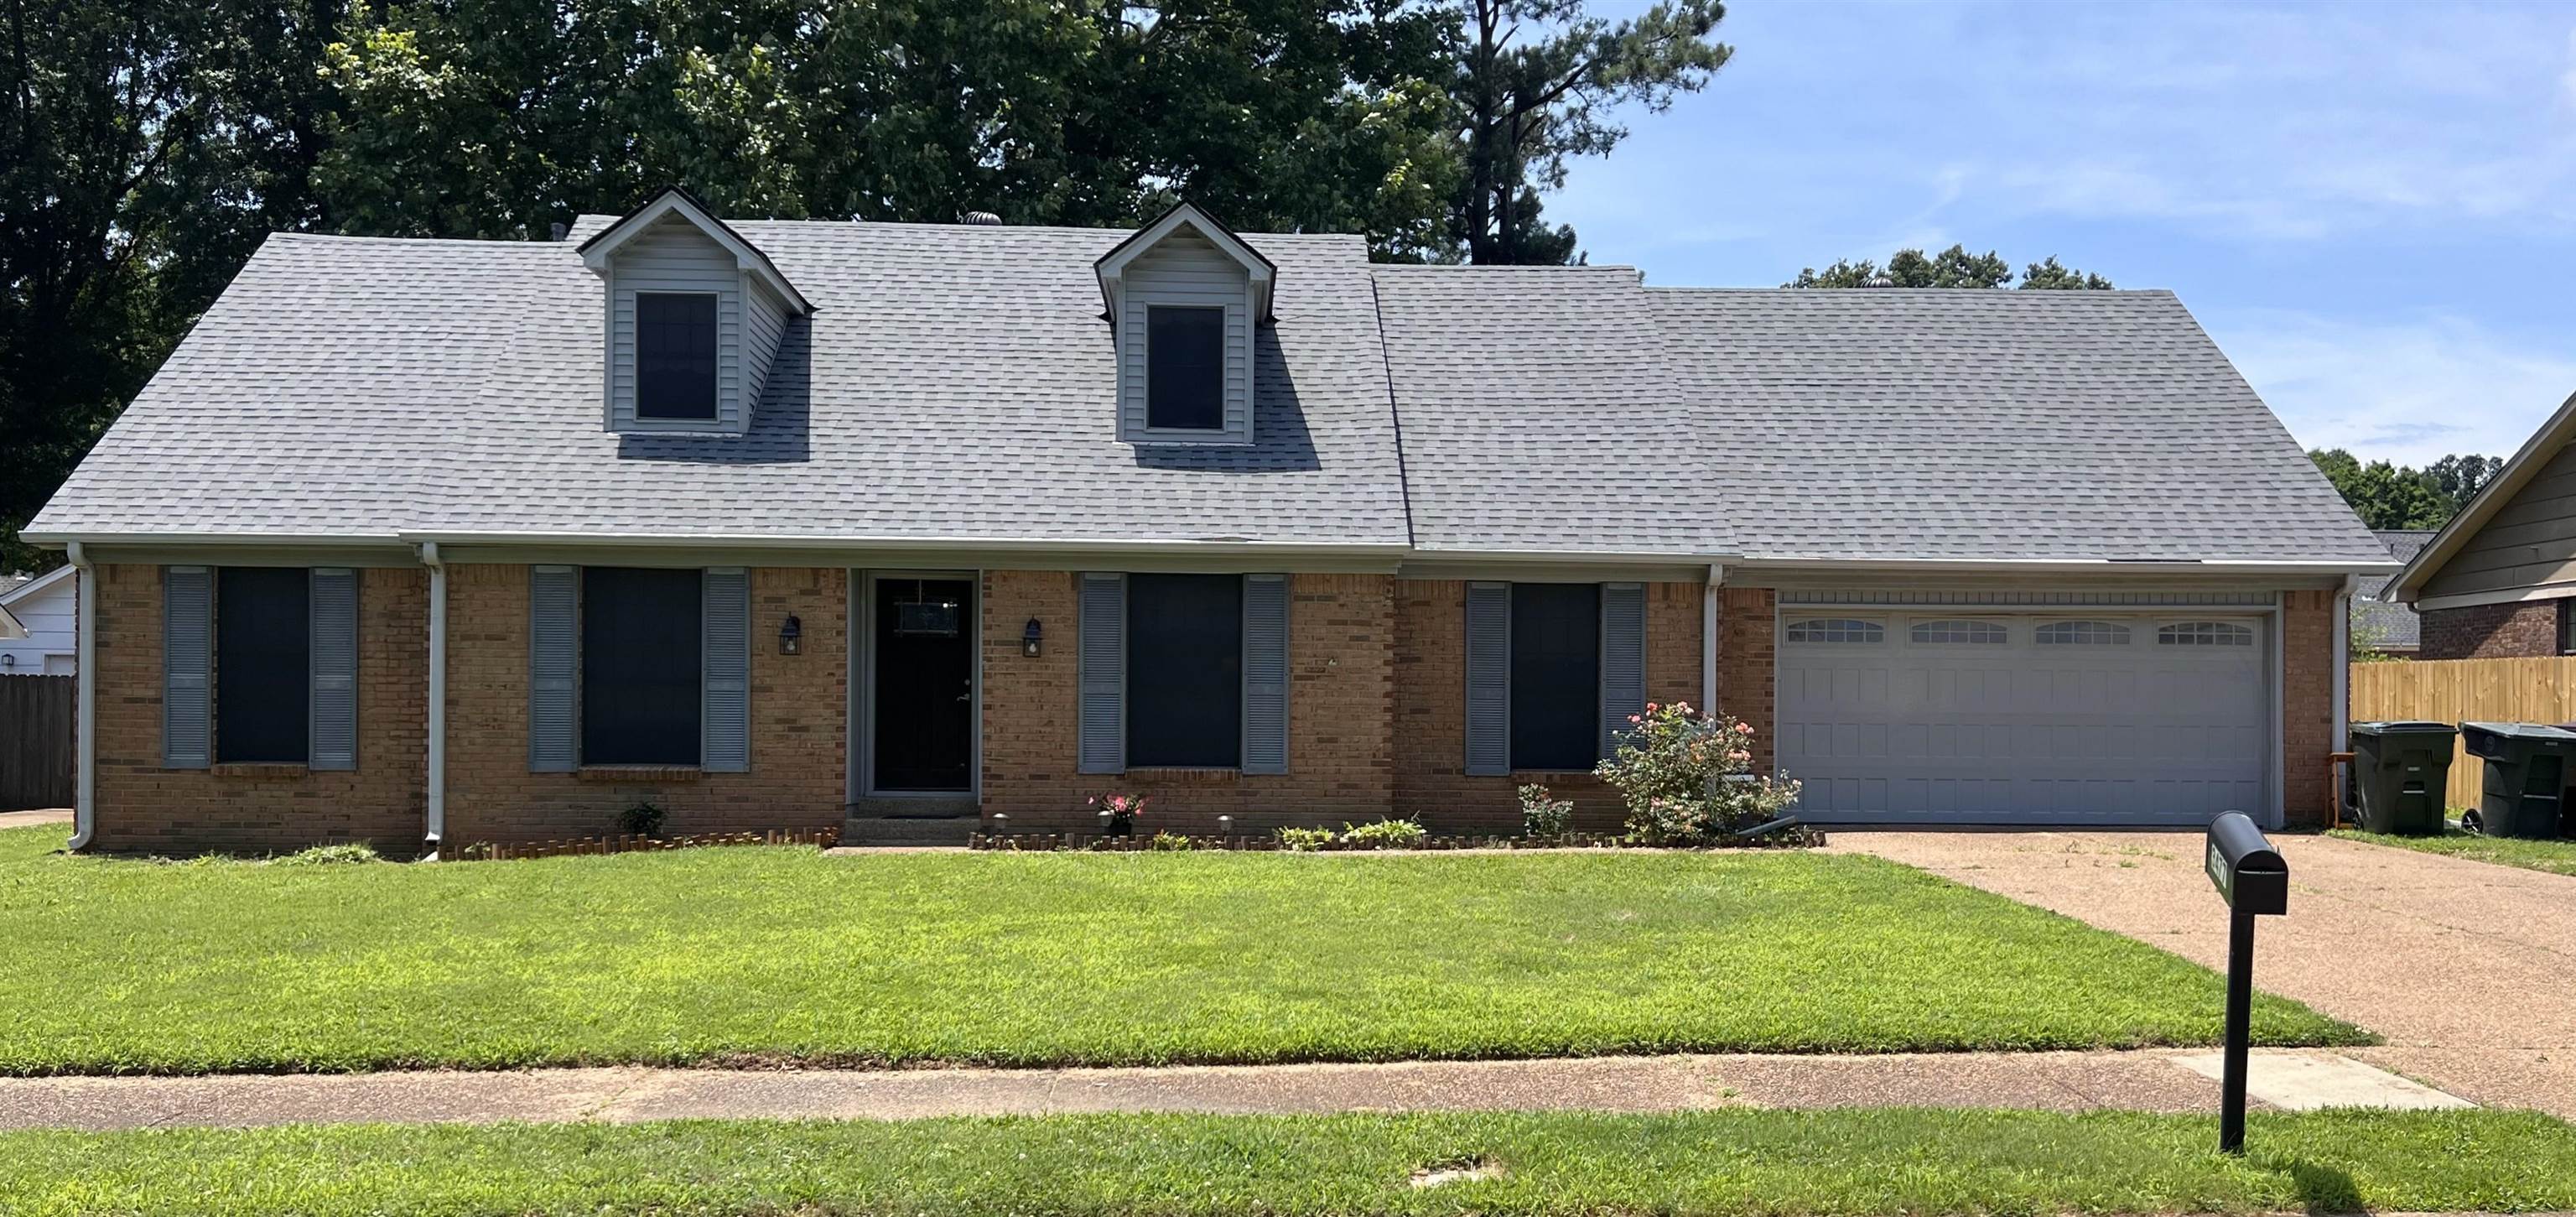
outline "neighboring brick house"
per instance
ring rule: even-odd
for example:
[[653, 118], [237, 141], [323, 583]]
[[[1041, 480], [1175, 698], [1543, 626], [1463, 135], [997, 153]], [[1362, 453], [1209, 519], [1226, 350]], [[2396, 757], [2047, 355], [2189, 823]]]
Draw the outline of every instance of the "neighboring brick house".
[[1442, 830], [1514, 828], [1516, 784], [1546, 782], [1604, 828], [1620, 810], [1586, 771], [1647, 701], [1710, 702], [1756, 726], [1758, 759], [1808, 783], [1802, 811], [1820, 821], [2189, 824], [2236, 806], [2275, 822], [2321, 815], [2324, 756], [2341, 745], [2345, 605], [2354, 578], [2391, 564], [2170, 293], [1648, 289], [1635, 269], [1379, 266], [1356, 236], [1236, 234], [1186, 205], [1138, 231], [721, 220], [674, 191], [625, 217], [585, 217], [563, 244], [273, 236], [29, 529], [79, 569], [84, 737], [76, 844], [114, 850], [274, 849], [356, 838], [401, 851], [598, 833], [638, 801], [662, 807], [672, 832], [830, 826], [882, 833], [894, 817], [1082, 829], [1093, 793], [1146, 792], [1165, 822], [1203, 831], [1413, 815]]
[[2420, 619], [2420, 645], [2415, 657], [2423, 659], [2506, 658], [2576, 654], [2576, 514], [2576, 397], [2570, 397], [2452, 520], [2419, 545], [2379, 596], [2411, 607]]

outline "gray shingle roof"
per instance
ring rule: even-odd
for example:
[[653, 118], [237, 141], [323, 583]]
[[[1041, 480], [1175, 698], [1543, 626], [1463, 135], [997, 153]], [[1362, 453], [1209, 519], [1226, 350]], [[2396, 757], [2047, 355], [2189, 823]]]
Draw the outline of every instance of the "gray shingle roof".
[[1847, 559], [2145, 559], [2385, 562], [2384, 552], [2187, 311], [2168, 291], [1653, 289], [1665, 323], [1668, 365], [1722, 444], [1715, 478], [1740, 516], [1735, 540], [1752, 556]]
[[40, 535], [535, 533], [1133, 542], [1214, 539], [1419, 546], [1434, 551], [1568, 551], [1791, 558], [2386, 560], [2256, 396], [2170, 294], [1649, 289], [1631, 269], [1370, 267], [1357, 237], [1244, 235], [1278, 266], [1275, 325], [1260, 332], [1256, 446], [1145, 450], [1117, 442], [1113, 370], [1092, 262], [1128, 234], [1113, 230], [782, 222], [734, 224], [816, 303], [817, 315], [791, 331], [749, 436], [610, 435], [600, 425], [601, 286], [574, 251], [608, 217], [586, 217], [568, 243], [457, 242], [282, 235], [271, 238], [29, 530]]
[[[2420, 618], [2413, 606], [2381, 600], [2379, 596], [2394, 575], [2370, 575], [2361, 577], [2355, 585], [2354, 606], [2356, 629], [2360, 632], [2355, 641], [2384, 649], [2413, 649], [2420, 646]], [[2436, 530], [2379, 530], [2372, 533], [2385, 547], [2392, 560], [2401, 563], [2411, 562], [2436, 534]]]

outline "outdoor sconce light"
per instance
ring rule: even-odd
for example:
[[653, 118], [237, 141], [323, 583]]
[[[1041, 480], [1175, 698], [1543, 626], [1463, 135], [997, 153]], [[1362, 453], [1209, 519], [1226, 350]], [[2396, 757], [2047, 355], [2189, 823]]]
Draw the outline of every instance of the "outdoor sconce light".
[[1232, 838], [1232, 815], [1219, 815], [1218, 820], [1220, 829], [1219, 838]]
[[1040, 621], [1033, 617], [1026, 622], [1021, 639], [1024, 657], [1037, 657], [1041, 654], [1042, 640], [1042, 631]]
[[782, 655], [797, 655], [801, 653], [801, 621], [797, 615], [789, 615], [782, 625], [779, 635], [779, 650]]

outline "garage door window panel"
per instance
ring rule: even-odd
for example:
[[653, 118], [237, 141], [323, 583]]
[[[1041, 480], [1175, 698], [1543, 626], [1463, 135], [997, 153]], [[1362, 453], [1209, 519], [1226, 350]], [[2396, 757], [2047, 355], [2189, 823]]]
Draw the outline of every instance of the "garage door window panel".
[[2131, 642], [2131, 630], [2129, 626], [2113, 622], [2093, 620], [2054, 621], [2040, 626], [2034, 638], [2039, 645], [2124, 646]]
[[1787, 628], [1787, 642], [1800, 644], [1873, 645], [1883, 643], [1885, 639], [1885, 627], [1877, 622], [1851, 618], [1816, 618], [1793, 621]]
[[2255, 632], [2248, 626], [2224, 622], [2199, 621], [2168, 624], [2158, 628], [2157, 644], [2167, 646], [2253, 646]]
[[2008, 642], [2008, 631], [2003, 625], [1993, 622], [1974, 620], [1934, 620], [1913, 623], [1908, 630], [1910, 643], [1925, 645], [2002, 645]]

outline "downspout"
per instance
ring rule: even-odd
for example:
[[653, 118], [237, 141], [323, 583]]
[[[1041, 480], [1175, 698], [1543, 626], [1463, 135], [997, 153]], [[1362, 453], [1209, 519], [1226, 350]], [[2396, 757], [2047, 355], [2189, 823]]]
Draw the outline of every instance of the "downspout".
[[1703, 714], [1717, 713], [1718, 675], [1718, 636], [1720, 625], [1719, 601], [1726, 568], [1721, 564], [1711, 564], [1703, 593], [1701, 668], [1702, 695], [1700, 709]]
[[2359, 582], [2359, 575], [2347, 575], [2334, 601], [2332, 672], [2332, 691], [2333, 711], [2330, 752], [2341, 753], [2349, 750], [2349, 711], [2348, 698], [2351, 603]]
[[96, 765], [96, 664], [95, 660], [97, 575], [79, 540], [67, 542], [67, 560], [77, 569], [76, 584], [76, 785], [73, 834], [65, 847], [72, 852], [87, 848], [95, 833], [96, 801], [95, 785]]
[[444, 832], [446, 783], [444, 773], [447, 665], [446, 590], [447, 573], [434, 542], [421, 542], [418, 556], [429, 571], [428, 610], [428, 678], [425, 834], [423, 861], [436, 861]]

